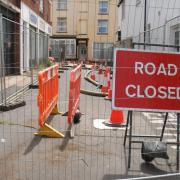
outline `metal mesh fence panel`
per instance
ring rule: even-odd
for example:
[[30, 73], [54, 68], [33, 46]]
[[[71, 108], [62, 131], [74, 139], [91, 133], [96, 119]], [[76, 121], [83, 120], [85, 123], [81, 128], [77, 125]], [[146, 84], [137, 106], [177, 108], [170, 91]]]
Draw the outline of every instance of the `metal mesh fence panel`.
[[[177, 119], [179, 115], [175, 112], [166, 113], [166, 112], [135, 111], [131, 114], [129, 110], [123, 110], [123, 127], [113, 127], [107, 126], [113, 110], [111, 101], [105, 100], [104, 95], [101, 91], [102, 86], [107, 86], [107, 78], [104, 73], [107, 64], [114, 65], [114, 48], [120, 48], [164, 52], [179, 52], [179, 19], [180, 5], [176, 4], [179, 0], [164, 0], [167, 2], [151, 0], [152, 4], [147, 4], [146, 24], [144, 29], [144, 15], [145, 1], [131, 0], [123, 1], [119, 0], [105, 1], [92, 0], [82, 1], [58, 1], [52, 0], [53, 15], [67, 19], [67, 25], [62, 23], [60, 28], [57, 22], [53, 22], [54, 36], [50, 38], [45, 32], [38, 30], [30, 23], [27, 27], [27, 22], [19, 23], [4, 16], [0, 15], [0, 179], [10, 180], [14, 179], [23, 180], [54, 180], [58, 179], [73, 180], [145, 179], [178, 179], [180, 175], [177, 166], [178, 151], [177, 149], [178, 131]], [[58, 115], [50, 115], [45, 122], [64, 134], [65, 138], [51, 138], [35, 135], [39, 130], [38, 120], [39, 112], [37, 101], [38, 93], [38, 72], [53, 64], [58, 62], [59, 70]], [[61, 115], [68, 111], [70, 80], [70, 71], [81, 62], [83, 67], [81, 79], [81, 92], [79, 109], [82, 114], [79, 124], [74, 125], [74, 138], [70, 137], [70, 128], [67, 121], [67, 117]], [[167, 143], [167, 153], [170, 159], [156, 158], [148, 163], [143, 160], [141, 154], [142, 142], [150, 142], [161, 141]], [[131, 154], [129, 154], [129, 135], [131, 129], [134, 136], [131, 145]], [[112, 88], [115, 69], [111, 68], [109, 76]], [[96, 81], [86, 81], [93, 74]], [[49, 56], [56, 58], [53, 63], [49, 61]], [[131, 166], [127, 167], [129, 155], [131, 159]], [[79, 21], [86, 25], [86, 27], [78, 25]], [[126, 124], [130, 117], [132, 125]], [[46, 91], [52, 92], [53, 88], [49, 87]], [[124, 145], [126, 131], [128, 136]], [[71, 32], [65, 39], [65, 33]], [[139, 78], [139, 83], [143, 83], [143, 79]], [[70, 19], [72, 23], [70, 27], [68, 23]], [[98, 70], [102, 67], [102, 73]], [[124, 74], [124, 80], [128, 77]], [[69, 8], [71, 13], [67, 14]], [[66, 61], [65, 66], [62, 61]]]

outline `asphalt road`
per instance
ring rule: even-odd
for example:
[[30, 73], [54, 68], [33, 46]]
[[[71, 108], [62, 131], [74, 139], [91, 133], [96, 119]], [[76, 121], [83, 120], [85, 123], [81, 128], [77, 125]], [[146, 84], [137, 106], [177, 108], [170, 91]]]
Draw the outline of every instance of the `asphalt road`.
[[[54, 180], [58, 179], [73, 180], [81, 180], [117, 179], [153, 176], [176, 172], [176, 150], [168, 146], [168, 152], [170, 159], [167, 161], [163, 159], [157, 159], [149, 164], [145, 163], [141, 158], [141, 144], [132, 144], [132, 150], [131, 165], [130, 169], [127, 168], [128, 152], [128, 140], [125, 147], [123, 146], [124, 130], [103, 130], [94, 128], [93, 123], [93, 119], [109, 119], [111, 111], [111, 102], [105, 100], [101, 97], [94, 97], [81, 94], [80, 101], [80, 109], [85, 115], [82, 116], [80, 124], [76, 126], [74, 140], [68, 137], [55, 139], [51, 138], [39, 137], [33, 135], [38, 129], [38, 123], [37, 90], [31, 90], [23, 97], [26, 102], [26, 106], [7, 112], [0, 112], [0, 179], [4, 180], [47, 180]], [[158, 135], [157, 125], [150, 123], [150, 120], [141, 113], [137, 112], [133, 114], [133, 134], [145, 134]], [[69, 79], [69, 71], [65, 71], [61, 76], [59, 83], [59, 99], [58, 103], [59, 111], [64, 112], [68, 111]], [[67, 117], [59, 115], [55, 116], [50, 116], [47, 121], [50, 125], [65, 134], [69, 132], [68, 128]], [[92, 90], [97, 90], [96, 87], [87, 82], [83, 79], [86, 70], [83, 70], [81, 88]], [[97, 76], [97, 81], [103, 83], [103, 76]], [[167, 179], [178, 179], [177, 175], [176, 177], [167, 177]], [[127, 112], [123, 112], [125, 121]]]

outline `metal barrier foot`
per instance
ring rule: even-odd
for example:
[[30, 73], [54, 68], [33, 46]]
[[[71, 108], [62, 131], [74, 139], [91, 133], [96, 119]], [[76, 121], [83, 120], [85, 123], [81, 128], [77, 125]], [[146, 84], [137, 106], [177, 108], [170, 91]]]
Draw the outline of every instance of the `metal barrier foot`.
[[68, 116], [68, 111], [63, 113], [62, 112], [62, 116]]
[[53, 110], [52, 109], [51, 115], [55, 115], [62, 114], [62, 112], [59, 112], [57, 105], [56, 105]]
[[44, 127], [41, 127], [37, 133], [34, 133], [34, 135], [39, 136], [44, 136], [54, 138], [59, 138], [64, 137], [64, 134], [63, 134], [55, 129], [49, 125], [45, 123], [43, 126]]

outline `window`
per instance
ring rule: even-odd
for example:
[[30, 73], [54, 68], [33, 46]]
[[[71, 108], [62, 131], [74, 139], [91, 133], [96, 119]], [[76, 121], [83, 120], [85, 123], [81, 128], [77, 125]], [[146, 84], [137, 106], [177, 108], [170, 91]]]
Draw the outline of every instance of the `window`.
[[126, 18], [125, 17], [125, 1], [123, 1], [122, 4], [122, 19]]
[[121, 41], [121, 31], [119, 31], [117, 32], [118, 36], [118, 41]]
[[40, 12], [43, 13], [44, 9], [44, 0], [40, 0], [40, 7], [39, 5], [40, 9]]
[[81, 47], [80, 52], [82, 55], [86, 55], [86, 49], [85, 48], [82, 48]]
[[108, 2], [106, 1], [100, 1], [99, 4], [99, 13], [102, 14], [107, 14], [108, 12]]
[[57, 32], [66, 32], [67, 30], [67, 19], [65, 18], [57, 18]]
[[58, 59], [62, 60], [64, 57], [68, 59], [72, 58], [76, 58], [76, 40], [74, 39], [51, 39], [50, 41], [50, 45], [52, 48], [52, 52], [51, 50], [52, 56], [53, 56]]
[[67, 0], [57, 0], [57, 10], [66, 10], [67, 8]]
[[34, 27], [30, 26], [29, 31], [29, 54], [30, 52], [29, 57], [30, 67], [35, 67], [33, 66], [37, 65], [37, 59], [36, 61], [37, 55], [37, 38], [36, 29]]
[[97, 33], [100, 34], [107, 34], [108, 32], [108, 21], [106, 20], [98, 20], [98, 26]]
[[75, 56], [76, 52], [75, 44], [75, 40], [70, 39], [66, 39], [68, 40], [65, 40], [65, 57], [68, 58], [73, 58]]
[[180, 45], [180, 31], [176, 31], [175, 34], [175, 45], [178, 46]]
[[113, 43], [96, 43], [96, 41], [93, 45], [93, 58], [97, 60], [112, 60], [113, 58]]

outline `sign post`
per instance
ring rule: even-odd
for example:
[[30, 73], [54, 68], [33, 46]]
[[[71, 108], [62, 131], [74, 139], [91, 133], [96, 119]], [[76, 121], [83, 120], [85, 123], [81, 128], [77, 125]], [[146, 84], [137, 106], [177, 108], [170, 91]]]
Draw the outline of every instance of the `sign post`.
[[[114, 56], [114, 69], [113, 86], [112, 103], [113, 109], [122, 110], [129, 110], [127, 124], [125, 133], [124, 146], [126, 141], [126, 136], [129, 136], [129, 155], [128, 166], [130, 169], [131, 143], [131, 138], [134, 137], [151, 137], [146, 135], [142, 135], [140, 136], [132, 134], [132, 111], [144, 111], [163, 112], [167, 113], [165, 117], [163, 128], [160, 136], [150, 136], [153, 137], [162, 139], [165, 128], [166, 123], [168, 116], [168, 112], [174, 112], [178, 113], [177, 118], [177, 169], [179, 169], [179, 128], [180, 98], [180, 54], [174, 53], [154, 52], [134, 50], [116, 49]], [[129, 135], [127, 135], [128, 126], [130, 123]]]

